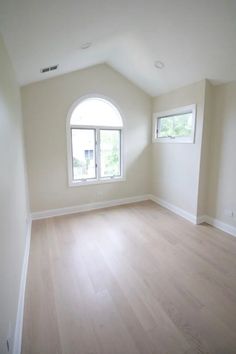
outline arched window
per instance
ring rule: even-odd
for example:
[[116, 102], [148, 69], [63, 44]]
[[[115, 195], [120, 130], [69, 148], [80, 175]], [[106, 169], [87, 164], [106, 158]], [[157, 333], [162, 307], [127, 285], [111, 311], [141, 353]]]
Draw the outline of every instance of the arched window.
[[97, 97], [81, 99], [71, 110], [68, 117], [67, 127], [68, 141], [68, 151], [69, 185], [80, 185], [103, 182], [122, 180], [123, 178], [123, 120], [117, 108], [109, 101], [103, 98]]

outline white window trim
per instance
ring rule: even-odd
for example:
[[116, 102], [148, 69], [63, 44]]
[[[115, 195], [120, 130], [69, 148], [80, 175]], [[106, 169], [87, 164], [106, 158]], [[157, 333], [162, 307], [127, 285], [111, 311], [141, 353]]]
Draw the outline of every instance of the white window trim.
[[[121, 182], [126, 181], [125, 168], [125, 141], [124, 137], [125, 133], [125, 122], [124, 117], [119, 108], [111, 99], [105, 96], [98, 94], [90, 94], [81, 97], [73, 103], [68, 113], [66, 123], [67, 147], [67, 157], [68, 179], [68, 183], [69, 187], [77, 187], [81, 186], [94, 185], [108, 183]], [[96, 174], [96, 178], [92, 179], [84, 180], [73, 180], [73, 170], [72, 143], [71, 130], [72, 128], [91, 129], [95, 129], [95, 135], [101, 130], [120, 130], [120, 155], [121, 162], [120, 166], [121, 170], [121, 175], [116, 177], [112, 177], [102, 178], [98, 175], [98, 168]], [[88, 98], [100, 98], [105, 100], [112, 104], [118, 111], [122, 119], [123, 127], [118, 127], [114, 126], [110, 127], [106, 126], [78, 125], [70, 125], [71, 116], [73, 112], [77, 105]], [[99, 164], [99, 158], [98, 149], [100, 145], [97, 140], [97, 143], [95, 149], [95, 155], [98, 156], [96, 163]], [[99, 133], [96, 138], [97, 139], [101, 138]]]
[[[158, 142], [159, 143], [187, 143], [194, 144], [195, 142], [196, 119], [196, 104], [192, 104], [192, 105], [185, 106], [176, 108], [171, 110], [153, 113], [153, 123], [152, 142], [154, 143]], [[165, 137], [163, 138], [157, 137], [157, 131], [158, 127], [159, 119], [166, 116], [170, 116], [183, 113], [189, 113], [187, 112], [191, 112], [193, 117], [192, 124], [192, 131], [191, 136], [187, 137], [175, 137], [173, 138], [169, 137]]]

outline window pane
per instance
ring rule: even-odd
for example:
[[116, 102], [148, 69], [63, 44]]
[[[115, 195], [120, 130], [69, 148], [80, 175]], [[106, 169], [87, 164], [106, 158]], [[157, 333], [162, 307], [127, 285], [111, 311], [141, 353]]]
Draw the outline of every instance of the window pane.
[[119, 176], [121, 175], [120, 150], [120, 130], [100, 130], [100, 159], [101, 173], [101, 177], [106, 177]]
[[118, 111], [114, 105], [107, 101], [103, 99], [99, 98], [88, 98], [81, 102], [74, 110], [71, 116], [70, 124], [73, 125], [101, 126], [116, 127], [123, 127], [122, 119]]
[[73, 169], [73, 180], [84, 179], [89, 179], [96, 178], [95, 159], [95, 129], [72, 129], [72, 147]]
[[158, 133], [158, 137], [186, 137], [191, 136], [192, 130], [192, 121], [193, 117], [191, 112], [187, 113], [176, 115], [164, 117], [159, 118]]

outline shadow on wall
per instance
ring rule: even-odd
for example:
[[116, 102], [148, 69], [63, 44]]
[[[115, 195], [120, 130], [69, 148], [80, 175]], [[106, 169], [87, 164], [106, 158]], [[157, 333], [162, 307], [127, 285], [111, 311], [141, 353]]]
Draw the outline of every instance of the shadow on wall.
[[236, 87], [235, 83], [220, 86], [215, 88], [215, 93], [214, 100], [215, 104], [213, 118], [214, 116], [214, 124], [212, 124], [213, 136], [211, 143], [210, 178], [208, 200], [208, 209], [209, 215], [215, 218], [224, 220], [228, 223], [235, 223], [235, 219], [229, 214], [236, 209], [235, 198], [236, 191], [235, 182], [236, 165], [234, 156], [236, 147], [235, 134], [236, 125], [235, 116], [236, 106], [235, 97]]
[[[212, 157], [210, 169], [209, 192], [210, 198], [208, 198], [210, 205], [208, 205], [208, 213], [212, 216], [216, 216], [217, 210], [217, 206], [219, 202], [219, 195], [220, 173], [222, 162], [222, 148], [224, 139], [223, 128], [223, 120], [222, 118], [225, 114], [225, 108], [219, 107], [217, 103], [214, 108], [215, 123], [213, 126], [213, 132], [212, 136], [213, 136], [211, 145], [210, 156]], [[216, 94], [215, 97], [216, 99]]]
[[[150, 172], [151, 153], [151, 146], [150, 144], [143, 149], [142, 149], [140, 153], [131, 161], [129, 160], [128, 168], [126, 165], [126, 178], [127, 180], [131, 180], [135, 178], [136, 182], [140, 183], [140, 185], [146, 185], [147, 193], [151, 193], [151, 173], [148, 173], [149, 170]], [[142, 166], [142, 169], [140, 173], [140, 170], [140, 166]], [[130, 157], [127, 155], [126, 160]]]

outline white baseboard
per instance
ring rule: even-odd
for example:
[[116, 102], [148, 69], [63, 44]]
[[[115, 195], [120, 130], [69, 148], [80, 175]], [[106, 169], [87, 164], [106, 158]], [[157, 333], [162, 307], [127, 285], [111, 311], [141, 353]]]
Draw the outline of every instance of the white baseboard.
[[67, 207], [58, 209], [54, 209], [37, 212], [34, 212], [31, 214], [32, 220], [35, 220], [47, 218], [59, 216], [71, 214], [84, 212], [99, 209], [111, 207], [121, 205], [144, 201], [150, 199], [148, 195], [143, 195], [139, 196], [129, 197], [125, 198], [106, 201], [97, 202], [69, 207]]
[[197, 217], [194, 215], [189, 213], [184, 210], [157, 197], [153, 195], [150, 195], [149, 198], [150, 199], [160, 205], [169, 210], [195, 224], [199, 224], [204, 223], [204, 222], [217, 228], [231, 235], [236, 237], [236, 227], [230, 225], [223, 222], [218, 219], [213, 218], [207, 215], [202, 215]]
[[171, 211], [180, 216], [193, 223], [193, 224], [197, 224], [197, 218], [195, 215], [188, 212], [168, 202], [153, 195], [149, 195], [150, 199], [161, 206]]
[[221, 221], [218, 219], [213, 218], [209, 216], [205, 216], [205, 222], [227, 233], [231, 235], [236, 237], [236, 227], [233, 226], [225, 223]]
[[150, 200], [169, 210], [191, 222], [194, 224], [199, 224], [205, 222], [221, 230], [234, 236], [236, 236], [236, 227], [230, 225], [206, 215], [203, 215], [198, 217], [168, 202], [153, 195], [142, 195], [133, 197], [93, 203], [76, 206], [50, 210], [32, 213], [28, 225], [24, 258], [22, 268], [21, 280], [18, 304], [17, 316], [15, 328], [13, 350], [13, 354], [20, 354], [21, 352], [22, 332], [23, 326], [24, 304], [26, 283], [30, 246], [32, 220], [40, 219], [82, 212], [110, 207], [144, 201], [146, 200]]
[[202, 216], [198, 216], [197, 219], [197, 224], [201, 224], [205, 222], [206, 223], [208, 223], [208, 221], [207, 221], [209, 217], [206, 215], [200, 215]]
[[25, 292], [27, 275], [28, 265], [30, 247], [31, 233], [31, 225], [32, 223], [31, 218], [29, 218], [27, 232], [26, 238], [26, 242], [24, 256], [22, 267], [21, 276], [20, 289], [19, 294], [18, 305], [16, 321], [14, 335], [13, 350], [12, 354], [20, 354], [21, 352], [22, 335], [23, 325], [24, 306]]
[[91, 203], [69, 207], [47, 210], [38, 212], [34, 212], [31, 214], [32, 220], [36, 220], [58, 216], [84, 212], [99, 209], [139, 202], [147, 200], [151, 200], [163, 207], [186, 219], [194, 224], [200, 224], [205, 222], [230, 234], [236, 236], [236, 228], [221, 221], [208, 216], [208, 215], [197, 216], [188, 212], [183, 209], [176, 206], [162, 199], [151, 194], [149, 195], [144, 195], [112, 200]]

